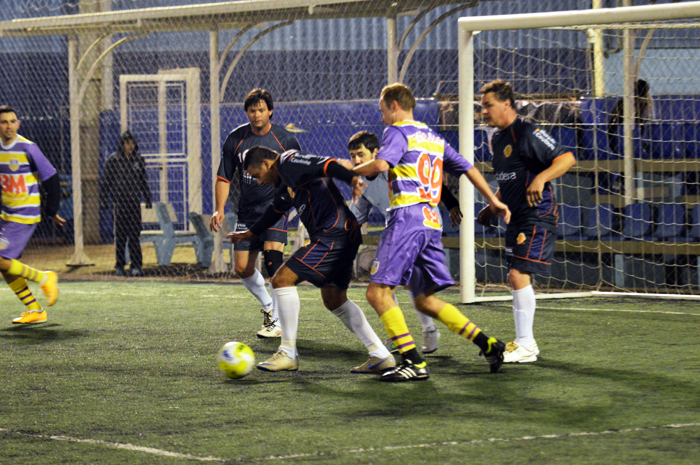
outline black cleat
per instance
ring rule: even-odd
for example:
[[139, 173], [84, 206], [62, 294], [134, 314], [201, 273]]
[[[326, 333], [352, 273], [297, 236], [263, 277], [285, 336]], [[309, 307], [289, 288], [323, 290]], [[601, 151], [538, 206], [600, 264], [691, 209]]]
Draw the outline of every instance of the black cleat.
[[490, 372], [493, 373], [499, 372], [498, 371], [504, 362], [505, 344], [495, 338], [491, 337], [487, 340], [490, 348], [488, 352], [483, 354], [490, 366]]
[[413, 364], [413, 362], [409, 360], [405, 360], [402, 364], [386, 372], [380, 377], [380, 381], [387, 382], [395, 382], [416, 381], [427, 380], [429, 376], [426, 362], [424, 361], [417, 365]]

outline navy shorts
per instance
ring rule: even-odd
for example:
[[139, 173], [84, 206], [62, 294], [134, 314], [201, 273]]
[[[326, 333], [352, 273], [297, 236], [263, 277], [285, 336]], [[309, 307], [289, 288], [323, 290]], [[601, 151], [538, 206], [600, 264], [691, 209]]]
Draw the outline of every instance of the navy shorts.
[[[258, 237], [250, 241], [244, 241], [234, 244], [234, 251], [249, 251], [258, 252], [264, 250], [264, 243], [269, 241], [278, 242], [285, 244], [287, 243], [287, 217], [286, 215], [274, 225], [266, 230]], [[245, 221], [245, 219], [239, 219], [236, 225], [236, 232], [247, 231], [256, 221]]]
[[508, 227], [505, 236], [505, 250], [509, 268], [546, 277], [551, 276], [551, 263], [554, 255], [555, 247], [556, 233], [541, 225], [527, 225], [523, 226]]
[[314, 240], [304, 247], [297, 250], [294, 255], [284, 264], [303, 281], [307, 281], [315, 286], [320, 288], [332, 285], [344, 290], [348, 288], [352, 277], [353, 263], [362, 240], [360, 234], [353, 234], [353, 238], [343, 242], [328, 240]]

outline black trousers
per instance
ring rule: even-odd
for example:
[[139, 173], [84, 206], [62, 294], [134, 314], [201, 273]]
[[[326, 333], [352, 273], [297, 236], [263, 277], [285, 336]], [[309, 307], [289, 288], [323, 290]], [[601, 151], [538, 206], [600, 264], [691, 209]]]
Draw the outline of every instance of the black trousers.
[[141, 210], [140, 204], [133, 205], [114, 205], [114, 218], [115, 240], [116, 268], [124, 268], [126, 264], [125, 252], [128, 239], [129, 252], [131, 263], [131, 269], [138, 268], [142, 268], [143, 264], [142, 253], [140, 243], [140, 234], [142, 227]]

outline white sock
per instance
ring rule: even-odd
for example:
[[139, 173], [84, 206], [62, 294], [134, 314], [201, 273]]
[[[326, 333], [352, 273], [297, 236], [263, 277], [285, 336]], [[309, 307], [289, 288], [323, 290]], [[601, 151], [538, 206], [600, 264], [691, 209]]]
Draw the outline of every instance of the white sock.
[[273, 289], [279, 308], [279, 321], [282, 333], [281, 336], [281, 342], [279, 349], [284, 351], [289, 357], [293, 359], [297, 357], [296, 341], [300, 308], [300, 301], [296, 286]]
[[271, 318], [274, 320], [278, 320], [279, 316], [278, 309], [278, 304], [277, 299], [272, 286], [272, 283], [269, 283], [270, 294], [273, 302], [272, 310], [272, 314]]
[[360, 307], [350, 300], [347, 300], [344, 304], [331, 312], [338, 317], [352, 333], [356, 335], [367, 348], [371, 357], [386, 358], [390, 356], [390, 353], [368, 323], [364, 314]]
[[437, 328], [432, 317], [421, 312], [415, 307], [414, 296], [410, 290], [406, 290], [409, 297], [412, 305], [421, 324], [423, 332], [429, 332], [436, 331]]
[[242, 283], [251, 294], [257, 298], [267, 313], [273, 309], [273, 301], [265, 287], [265, 281], [261, 273], [256, 269], [253, 275], [247, 278], [242, 278]]
[[534, 341], [533, 328], [534, 318], [536, 306], [536, 301], [533, 287], [530, 285], [522, 289], [513, 292], [513, 310], [516, 332], [516, 344], [531, 350]]

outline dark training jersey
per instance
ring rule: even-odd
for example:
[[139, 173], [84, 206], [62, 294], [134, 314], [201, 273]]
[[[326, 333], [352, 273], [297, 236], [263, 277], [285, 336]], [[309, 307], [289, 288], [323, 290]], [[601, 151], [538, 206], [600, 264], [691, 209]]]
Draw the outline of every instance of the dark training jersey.
[[493, 159], [492, 164], [502, 200], [511, 210], [511, 223], [514, 227], [537, 224], [551, 229], [556, 228], [558, 214], [551, 184], [550, 182], [545, 183], [540, 204], [536, 207], [530, 207], [527, 202], [526, 190], [536, 175], [550, 167], [555, 159], [570, 152], [564, 148], [545, 131], [539, 128], [534, 124], [518, 118], [507, 128], [494, 133], [490, 142]]
[[[301, 221], [306, 228], [312, 241], [320, 239], [343, 243], [357, 226], [356, 218], [349, 210], [341, 193], [331, 178], [327, 174], [327, 169], [330, 162], [335, 162], [333, 158], [301, 153], [293, 149], [281, 155], [279, 161], [278, 172], [283, 181], [275, 194], [270, 208], [281, 217], [292, 207], [296, 209]], [[267, 226], [261, 221], [252, 226], [250, 231], [258, 236]]]
[[271, 124], [271, 129], [267, 134], [259, 136], [252, 133], [250, 122], [238, 127], [228, 135], [224, 144], [221, 162], [216, 177], [226, 182], [231, 183], [237, 173], [241, 192], [238, 208], [238, 217], [253, 222], [264, 212], [274, 195], [275, 189], [264, 184], [260, 184], [243, 169], [242, 160], [242, 154], [247, 150], [256, 146], [261, 146], [281, 153], [293, 149], [300, 150], [300, 146], [294, 135], [279, 125]]

